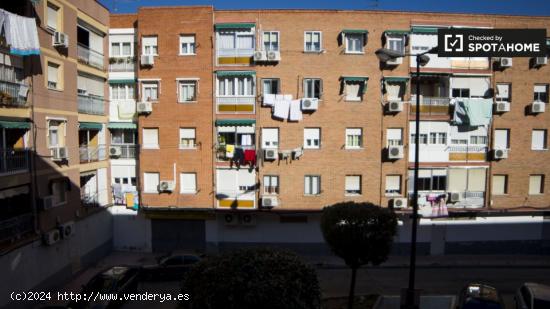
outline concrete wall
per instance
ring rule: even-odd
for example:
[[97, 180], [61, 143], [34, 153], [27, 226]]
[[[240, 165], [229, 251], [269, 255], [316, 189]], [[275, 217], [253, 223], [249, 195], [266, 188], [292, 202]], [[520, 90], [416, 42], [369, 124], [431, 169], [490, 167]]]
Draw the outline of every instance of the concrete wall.
[[151, 220], [147, 219], [133, 210], [128, 209], [124, 206], [114, 206], [109, 208], [109, 211], [112, 216], [113, 224], [113, 246], [115, 250], [126, 251], [152, 252], [151, 236]]

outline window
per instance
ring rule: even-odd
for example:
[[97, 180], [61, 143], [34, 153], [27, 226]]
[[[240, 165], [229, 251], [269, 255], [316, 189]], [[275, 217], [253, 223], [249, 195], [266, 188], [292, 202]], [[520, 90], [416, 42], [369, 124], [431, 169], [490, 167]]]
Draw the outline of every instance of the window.
[[254, 80], [253, 76], [248, 76], [246, 77], [218, 77], [218, 96], [255, 96], [255, 91]]
[[229, 50], [234, 50], [233, 53], [237, 50], [247, 53], [248, 52], [252, 53], [255, 48], [255, 31], [251, 30], [241, 31], [221, 31], [217, 33], [217, 42], [216, 46], [219, 56], [224, 56], [231, 55]]
[[180, 141], [179, 146], [180, 144], [180, 149], [184, 149], [195, 148], [196, 141], [195, 132], [196, 132], [195, 128], [180, 128]]
[[313, 176], [309, 175], [304, 177], [304, 194], [307, 195], [319, 195], [320, 193], [320, 176]]
[[59, 25], [60, 13], [60, 8], [56, 6], [49, 2], [47, 4], [47, 28], [53, 31], [59, 31], [60, 29]]
[[110, 96], [111, 100], [127, 100], [134, 99], [134, 94], [135, 90], [134, 88], [134, 84], [111, 84], [110, 87]]
[[494, 140], [494, 145], [496, 149], [509, 149], [510, 147], [509, 141], [510, 130], [508, 129], [495, 129]]
[[67, 183], [68, 179], [58, 179], [56, 180], [52, 180], [51, 185], [51, 191], [52, 195], [54, 198], [54, 204], [58, 206], [66, 203], [67, 199], [66, 198], [66, 190], [68, 185]]
[[388, 35], [386, 38], [386, 48], [387, 48], [396, 52], [400, 54], [404, 54], [405, 52], [405, 38], [404, 36], [400, 36]]
[[264, 194], [279, 194], [279, 176], [271, 175], [265, 175], [263, 178], [263, 182]]
[[266, 149], [273, 148], [278, 148], [279, 142], [279, 129], [277, 128], [262, 128], [261, 135], [262, 133], [262, 140], [261, 144], [262, 148]]
[[547, 130], [543, 129], [534, 129], [536, 130], [532, 130], [532, 150], [547, 150]]
[[[446, 170], [442, 170], [436, 169], [432, 170], [422, 169], [419, 171], [418, 184], [418, 191], [446, 191], [447, 187], [447, 177]], [[411, 171], [409, 176], [412, 182], [414, 178], [414, 171]], [[410, 188], [413, 188], [411, 183]]]
[[[428, 144], [428, 134], [420, 134], [419, 139], [419, 143], [422, 144]], [[410, 142], [411, 144], [415, 144], [416, 138], [416, 134], [412, 133]]]
[[183, 194], [193, 194], [197, 193], [196, 174], [197, 173], [181, 173], [180, 176], [180, 193]]
[[492, 194], [495, 195], [504, 195], [508, 193], [508, 176], [506, 175], [493, 175]]
[[388, 195], [395, 196], [397, 195], [401, 195], [401, 175], [387, 175], [386, 177], [385, 194]]
[[113, 129], [111, 131], [111, 144], [134, 144], [136, 143], [135, 138], [135, 131], [131, 130]]
[[511, 85], [507, 83], [497, 83], [496, 86], [497, 93], [496, 94], [496, 101], [503, 102], [510, 102], [511, 100]]
[[178, 98], [179, 97], [178, 103], [179, 102], [181, 103], [186, 102], [192, 102], [197, 101], [196, 95], [197, 81], [195, 80], [183, 80], [178, 82], [179, 86], [178, 90], [179, 92]]
[[386, 138], [387, 142], [387, 146], [398, 146], [403, 145], [402, 138], [402, 133], [403, 129], [401, 128], [391, 128], [387, 130]]
[[263, 95], [268, 94], [279, 94], [280, 92], [280, 80], [275, 78], [271, 78], [269, 79], [262, 79], [262, 93]]
[[539, 101], [543, 102], [548, 103], [548, 84], [538, 84], [534, 86], [534, 101]]
[[65, 146], [66, 125], [66, 121], [56, 120], [48, 120], [48, 132], [47, 130], [48, 144], [49, 148], [54, 148], [61, 147]]
[[529, 195], [536, 195], [543, 194], [544, 192], [544, 175], [530, 175], [529, 180]]
[[304, 81], [303, 85], [304, 89], [304, 97], [307, 98], [315, 98], [320, 99], [322, 94], [322, 79], [306, 78]]
[[458, 98], [456, 97], [463, 98], [469, 98], [470, 96], [470, 89], [466, 88], [453, 88], [452, 91], [452, 97]]
[[128, 42], [113, 42], [111, 43], [110, 56], [113, 57], [128, 57], [132, 56], [132, 43]]
[[144, 174], [144, 192], [147, 193], [156, 193], [158, 192], [159, 178], [159, 173], [155, 173], [147, 172], [145, 173]]
[[309, 149], [319, 149], [320, 147], [320, 137], [321, 131], [320, 133], [321, 128], [304, 128], [304, 148]]
[[145, 101], [157, 101], [158, 99], [158, 93], [159, 83], [157, 82], [151, 82], [147, 81], [149, 82], [142, 82], [142, 100]]
[[488, 138], [486, 137], [488, 136], [481, 136], [473, 135], [471, 136], [470, 137], [470, 144], [477, 145], [487, 145]]
[[346, 33], [345, 35], [346, 49], [346, 53], [363, 53], [364, 39], [364, 35], [360, 33]]
[[144, 128], [143, 131], [143, 148], [155, 149], [159, 149], [158, 138], [158, 128]]
[[142, 51], [143, 55], [152, 55], [156, 56], [158, 55], [157, 36], [143, 36], [142, 39], [143, 50]]
[[[447, 133], [443, 132], [430, 132], [429, 135], [429, 143], [432, 144], [436, 145], [437, 144], [445, 145], [447, 142]], [[422, 135], [421, 133], [421, 139], [422, 137], [423, 133]]]
[[346, 128], [346, 148], [349, 149], [357, 149], [362, 147], [362, 129], [360, 128]]
[[195, 35], [180, 35], [180, 40], [179, 38], [180, 46], [180, 55], [194, 55], [196, 54], [195, 43]]
[[321, 51], [322, 41], [322, 33], [319, 31], [307, 31], [305, 32], [304, 45], [304, 51], [307, 52], [319, 52]]
[[361, 176], [359, 175], [353, 175], [349, 176], [345, 176], [345, 195], [361, 195], [362, 192], [361, 187], [362, 182], [361, 180]]
[[47, 74], [47, 86], [49, 89], [53, 89], [57, 90], [61, 89], [60, 76], [60, 65], [56, 63], [51, 62], [47, 62], [48, 67]]
[[406, 92], [406, 83], [402, 82], [386, 81], [384, 86], [385, 88], [387, 99], [389, 101], [403, 101], [403, 98]]
[[262, 37], [263, 46], [265, 51], [279, 51], [279, 32], [277, 31], [264, 31]]
[[365, 84], [365, 82], [351, 81], [345, 81], [345, 100], [348, 101], [360, 101], [362, 100]]

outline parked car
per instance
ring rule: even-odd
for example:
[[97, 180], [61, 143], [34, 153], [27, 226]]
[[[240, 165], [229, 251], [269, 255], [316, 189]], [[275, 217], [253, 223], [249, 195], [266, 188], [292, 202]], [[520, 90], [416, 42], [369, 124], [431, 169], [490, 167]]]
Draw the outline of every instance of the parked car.
[[87, 295], [101, 293], [118, 293], [118, 296], [116, 300], [93, 300], [88, 302], [84, 301], [73, 301], [69, 303], [68, 308], [78, 309], [83, 308], [103, 309], [104, 308], [114, 308], [120, 306], [123, 302], [121, 295], [123, 293], [137, 293], [139, 268], [122, 266], [115, 266], [101, 272], [92, 278], [87, 284], [83, 285], [81, 293], [83, 295]]
[[485, 284], [479, 283], [472, 283], [467, 285], [463, 288], [458, 296], [457, 309], [505, 309], [504, 304], [502, 298], [497, 289], [491, 286]]
[[182, 279], [192, 266], [200, 261], [202, 256], [186, 253], [173, 253], [157, 259], [158, 263], [157, 265], [147, 265], [142, 267], [142, 277], [146, 280], [178, 280]]
[[515, 295], [516, 309], [545, 309], [550, 308], [550, 286], [534, 283], [524, 283], [518, 290]]

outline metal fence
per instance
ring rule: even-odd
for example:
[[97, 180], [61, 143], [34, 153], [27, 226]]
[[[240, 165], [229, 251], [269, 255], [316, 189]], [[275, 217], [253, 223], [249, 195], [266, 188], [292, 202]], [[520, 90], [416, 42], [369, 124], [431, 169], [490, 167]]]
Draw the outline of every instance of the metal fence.
[[77, 44], [77, 53], [78, 59], [79, 61], [91, 66], [97, 68], [101, 70], [104, 70], [104, 58], [103, 54], [93, 50], [86, 46], [81, 44]]
[[106, 146], [104, 145], [98, 145], [94, 146], [81, 146], [79, 147], [79, 151], [80, 163], [96, 162], [97, 161], [101, 160], [105, 160], [106, 154]]
[[81, 113], [99, 115], [105, 115], [105, 102], [103, 98], [98, 96], [90, 95], [86, 95], [78, 94], [78, 111]]
[[29, 150], [23, 149], [18, 150], [14, 149], [0, 149], [0, 174], [11, 174], [24, 171], [28, 171], [29, 167], [29, 157], [30, 153]]

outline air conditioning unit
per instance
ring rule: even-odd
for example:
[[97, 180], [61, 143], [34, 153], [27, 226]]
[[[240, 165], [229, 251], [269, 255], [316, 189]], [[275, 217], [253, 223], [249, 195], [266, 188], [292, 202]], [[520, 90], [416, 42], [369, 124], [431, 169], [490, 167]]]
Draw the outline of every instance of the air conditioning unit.
[[52, 45], [55, 47], [61, 46], [67, 48], [68, 48], [69, 42], [69, 38], [67, 34], [61, 32], [55, 31], [53, 36], [52, 39]]
[[238, 215], [234, 214], [225, 214], [224, 217], [224, 221], [225, 225], [231, 226], [235, 226], [239, 224], [239, 219]]
[[171, 192], [174, 190], [175, 186], [175, 182], [173, 181], [168, 181], [164, 180], [159, 182], [158, 191], [161, 192]]
[[504, 68], [505, 67], [512, 67], [512, 64], [513, 62], [511, 57], [501, 57], [499, 61], [499, 66]]
[[511, 111], [510, 110], [510, 103], [508, 102], [496, 102], [495, 105], [495, 111], [498, 113], [502, 113]]
[[54, 161], [62, 161], [67, 159], [68, 157], [68, 152], [66, 147], [57, 147], [51, 149], [52, 153], [52, 157]]
[[278, 51], [268, 51], [267, 54], [267, 60], [270, 61], [280, 61], [280, 52]]
[[61, 237], [60, 233], [58, 229], [55, 229], [43, 234], [43, 240], [46, 245], [52, 245], [58, 242], [61, 238]]
[[59, 231], [63, 239], [67, 239], [74, 235], [75, 233], [75, 226], [74, 222], [70, 221], [72, 222], [68, 222], [59, 226]]
[[389, 146], [388, 149], [388, 158], [391, 159], [400, 159], [404, 158], [404, 150], [403, 146]]
[[317, 110], [318, 108], [318, 99], [316, 98], [303, 98], [301, 101], [301, 106], [302, 110]]
[[239, 216], [240, 225], [241, 224], [247, 226], [255, 226], [256, 224], [256, 216], [253, 214], [243, 214]]
[[141, 61], [140, 61], [142, 66], [150, 66], [154, 65], [154, 56], [152, 55], [141, 55]]
[[390, 200], [391, 206], [391, 207], [395, 209], [398, 208], [406, 208], [408, 204], [407, 199], [408, 198], [395, 198]]
[[388, 104], [388, 112], [399, 112], [403, 111], [403, 102], [399, 101], [390, 101]]
[[120, 146], [111, 146], [109, 149], [109, 153], [111, 157], [120, 157], [122, 153], [122, 150]]
[[265, 61], [267, 60], [267, 56], [266, 51], [255, 51], [253, 57], [254, 61], [257, 62]]
[[545, 107], [546, 103], [538, 101], [531, 103], [531, 113], [541, 113], [545, 112]]
[[138, 102], [136, 108], [138, 113], [141, 114], [147, 114], [152, 112], [152, 103], [150, 102]]
[[277, 149], [265, 149], [264, 152], [264, 159], [267, 160], [276, 160], [278, 155]]
[[506, 149], [493, 149], [493, 158], [494, 160], [498, 160], [508, 158], [508, 150]]
[[396, 58], [390, 59], [386, 61], [386, 64], [389, 65], [397, 65], [402, 64], [403, 60], [403, 57], [398, 57]]
[[535, 66], [542, 66], [547, 64], [547, 57], [536, 57], [534, 62]]
[[462, 199], [462, 194], [459, 192], [453, 192], [449, 193], [449, 201], [452, 203], [460, 202]]
[[51, 208], [55, 207], [54, 202], [54, 196], [52, 195], [48, 196], [46, 196], [42, 197], [41, 202], [41, 209], [43, 210], [47, 210]]
[[275, 196], [263, 196], [262, 199], [262, 206], [268, 208], [270, 208], [278, 206], [278, 198]]

